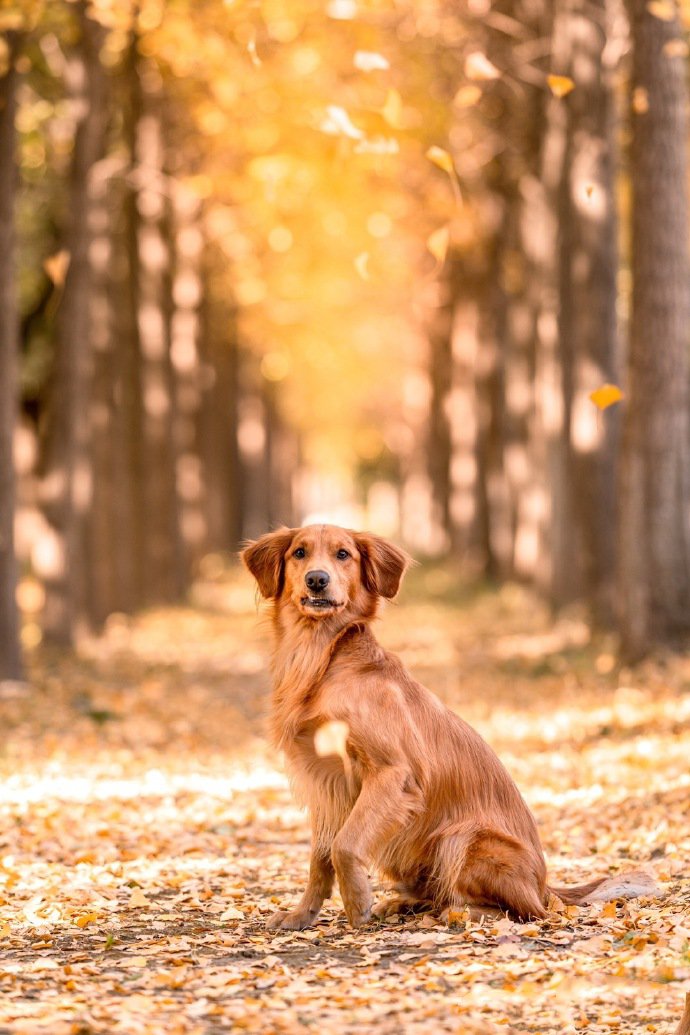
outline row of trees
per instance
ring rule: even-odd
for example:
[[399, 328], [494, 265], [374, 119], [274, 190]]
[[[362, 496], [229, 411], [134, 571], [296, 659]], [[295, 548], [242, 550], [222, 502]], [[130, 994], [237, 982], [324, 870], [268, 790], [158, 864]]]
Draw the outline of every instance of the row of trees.
[[[439, 309], [437, 333], [432, 335], [434, 475], [437, 508], [455, 550], [476, 550], [487, 575], [532, 579], [556, 607], [584, 598], [596, 624], [618, 626], [625, 654], [638, 657], [654, 643], [680, 643], [690, 627], [690, 498], [688, 494], [688, 305], [690, 301], [687, 193], [687, 50], [676, 7], [631, 0], [627, 15], [617, 4], [604, 0], [594, 4], [502, 5], [487, 20], [485, 52], [492, 64], [483, 70], [503, 105], [491, 138], [496, 157], [482, 179], [486, 237], [472, 240], [445, 268], [446, 304]], [[550, 92], [515, 59], [546, 38], [550, 42], [541, 66], [550, 73]], [[589, 395], [607, 382], [624, 386], [622, 412], [599, 412]], [[452, 396], [475, 392], [472, 420]], [[513, 98], [506, 88], [505, 73], [519, 77]]]
[[[494, 5], [340, 0], [248, 3], [84, 0], [21, 4], [4, 1], [0, 19], [0, 676], [21, 672], [15, 594], [17, 559], [43, 592], [43, 633], [67, 643], [111, 614], [181, 597], [204, 554], [235, 549], [241, 537], [296, 520], [349, 492], [419, 551], [455, 553], [475, 575], [530, 580], [556, 605], [585, 599], [597, 623], [617, 623], [626, 653], [637, 656], [655, 642], [678, 642], [690, 624], [690, 497], [688, 457], [687, 50], [673, 0], [631, 0], [627, 14], [614, 0], [501, 0]], [[600, 412], [589, 396], [606, 381], [623, 386], [622, 405]]]

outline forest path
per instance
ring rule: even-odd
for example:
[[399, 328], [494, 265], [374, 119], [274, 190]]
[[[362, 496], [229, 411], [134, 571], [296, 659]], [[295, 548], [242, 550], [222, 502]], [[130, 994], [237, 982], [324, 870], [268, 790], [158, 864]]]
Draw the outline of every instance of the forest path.
[[0, 1035], [209, 1034], [226, 1031], [357, 1033], [470, 1032], [673, 1032], [690, 978], [690, 826], [690, 658], [671, 658], [621, 673], [605, 640], [593, 644], [577, 615], [552, 624], [544, 610], [519, 587], [458, 595], [451, 572], [418, 569], [378, 627], [382, 642], [399, 652], [415, 674], [479, 729], [501, 755], [537, 815], [555, 884], [643, 865], [659, 879], [664, 898], [555, 911], [540, 924], [472, 923], [460, 915], [452, 929], [429, 917], [391, 921], [354, 933], [347, 927], [336, 896], [313, 931], [265, 932], [265, 916], [301, 893], [308, 863], [308, 831], [304, 816], [293, 804], [279, 762], [261, 738], [267, 690], [266, 639], [247, 578], [233, 571], [196, 586], [193, 606], [111, 621], [105, 636], [87, 645], [78, 658], [42, 652], [34, 660], [31, 688], [5, 686], [0, 701], [3, 740], [0, 758]]

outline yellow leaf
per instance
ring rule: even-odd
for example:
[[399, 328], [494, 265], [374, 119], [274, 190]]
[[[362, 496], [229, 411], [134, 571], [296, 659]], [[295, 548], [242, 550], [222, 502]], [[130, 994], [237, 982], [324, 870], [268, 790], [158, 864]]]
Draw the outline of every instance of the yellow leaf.
[[448, 226], [443, 226], [431, 233], [428, 238], [426, 244], [428, 249], [440, 265], [445, 261], [446, 256], [450, 239], [450, 232]]
[[620, 401], [623, 397], [623, 393], [619, 387], [615, 385], [607, 383], [590, 393], [589, 398], [602, 411], [610, 406]]
[[6, 937], [10, 935], [10, 927], [9, 923], [5, 922], [0, 924], [0, 937]]
[[119, 966], [130, 968], [142, 969], [146, 967], [148, 963], [147, 957], [142, 955], [137, 955], [130, 957], [125, 956], [125, 957], [118, 961]]
[[458, 926], [465, 923], [467, 919], [467, 915], [465, 911], [457, 910], [450, 908], [447, 914], [447, 924], [449, 927]]
[[247, 50], [250, 56], [251, 61], [255, 68], [261, 68], [262, 62], [258, 55], [256, 47], [256, 38], [251, 38], [247, 45]]
[[614, 918], [617, 916], [616, 901], [611, 901], [606, 903], [603, 907], [601, 911], [601, 916], [608, 918]]
[[474, 106], [480, 99], [482, 95], [482, 90], [477, 84], [468, 84], [459, 88], [453, 99], [453, 103], [456, 107], [463, 108], [468, 108]]
[[674, 20], [677, 14], [676, 7], [672, 0], [650, 0], [645, 7], [651, 16], [660, 20], [669, 22]]
[[62, 286], [66, 276], [70, 261], [70, 253], [63, 249], [45, 259], [43, 265], [45, 271], [56, 287]]
[[549, 897], [547, 908], [549, 912], [564, 913], [566, 908], [564, 903], [557, 894], [551, 893]]
[[469, 79], [482, 81], [493, 80], [501, 77], [501, 73], [495, 65], [480, 51], [474, 51], [467, 56], [464, 67], [465, 74]]
[[679, 57], [683, 58], [688, 56], [690, 49], [686, 41], [680, 38], [675, 38], [666, 42], [663, 47], [662, 51], [666, 57]]
[[148, 899], [144, 893], [140, 888], [135, 888], [132, 892], [128, 903], [130, 908], [147, 908], [150, 904]]
[[77, 918], [75, 922], [78, 927], [83, 928], [89, 924], [97, 920], [98, 916], [97, 912], [92, 912], [85, 914], [83, 914]]
[[394, 128], [400, 128], [401, 124], [402, 106], [402, 100], [398, 91], [394, 89], [389, 89], [386, 100], [381, 110], [382, 115], [388, 124]]
[[426, 151], [426, 157], [440, 168], [450, 174], [454, 174], [454, 168], [453, 161], [449, 152], [437, 145], [433, 145]]
[[559, 99], [564, 97], [572, 91], [575, 87], [575, 83], [570, 77], [551, 74], [547, 76], [547, 83], [553, 95]]
[[362, 252], [354, 260], [354, 266], [362, 280], [367, 281], [370, 279], [370, 274], [368, 268], [369, 256], [369, 252]]
[[325, 723], [317, 729], [314, 738], [314, 745], [316, 753], [321, 757], [332, 755], [337, 755], [344, 759], [347, 758], [346, 744], [349, 728], [347, 723], [335, 720]]
[[321, 121], [320, 128], [322, 131], [331, 135], [343, 135], [352, 139], [361, 140], [364, 135], [362, 131], [353, 124], [346, 110], [340, 106], [336, 105], [329, 105], [326, 110], [326, 117]]
[[235, 907], [230, 907], [220, 914], [218, 918], [220, 921], [237, 920], [244, 920], [246, 915]]
[[366, 51], [358, 50], [354, 56], [354, 67], [361, 71], [368, 72], [381, 70], [382, 71], [390, 68], [390, 64], [387, 58], [377, 52]]
[[649, 110], [649, 100], [648, 91], [643, 87], [639, 86], [634, 89], [632, 96], [632, 109], [635, 114], [646, 114]]

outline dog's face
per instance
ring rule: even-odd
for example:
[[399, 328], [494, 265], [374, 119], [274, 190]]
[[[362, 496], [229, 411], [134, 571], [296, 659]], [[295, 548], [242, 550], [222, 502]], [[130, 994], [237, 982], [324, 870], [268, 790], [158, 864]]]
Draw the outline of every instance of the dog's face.
[[289, 605], [303, 616], [318, 621], [337, 614], [362, 617], [373, 614], [377, 597], [391, 598], [397, 594], [402, 577], [409, 563], [409, 558], [402, 550], [378, 536], [367, 533], [358, 533], [332, 525], [314, 525], [296, 529], [282, 529], [265, 535], [247, 546], [242, 553], [243, 560], [256, 580], [263, 596]]

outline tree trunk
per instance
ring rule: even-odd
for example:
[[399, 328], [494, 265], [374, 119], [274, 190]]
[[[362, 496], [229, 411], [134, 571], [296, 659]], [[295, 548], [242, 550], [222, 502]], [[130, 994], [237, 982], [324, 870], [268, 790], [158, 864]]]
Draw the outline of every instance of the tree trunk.
[[46, 572], [46, 605], [44, 626], [47, 637], [68, 643], [88, 626], [88, 574], [87, 525], [92, 493], [92, 472], [89, 442], [89, 404], [91, 369], [90, 309], [91, 269], [89, 250], [92, 238], [91, 219], [92, 178], [94, 166], [104, 154], [108, 121], [107, 78], [99, 57], [104, 35], [103, 28], [88, 16], [86, 3], [80, 2], [76, 10], [80, 33], [79, 53], [68, 68], [72, 91], [80, 113], [75, 139], [69, 189], [69, 225], [65, 242], [70, 258], [58, 319], [55, 366], [48, 433], [46, 474], [43, 487], [45, 510], [54, 534], [50, 571]]
[[14, 543], [15, 478], [13, 456], [13, 438], [18, 407], [18, 320], [16, 302], [14, 268], [14, 210], [17, 185], [15, 154], [15, 107], [16, 72], [14, 65], [19, 42], [18, 35], [11, 33], [0, 36], [8, 44], [8, 70], [0, 79], [0, 679], [21, 679], [22, 664], [19, 640], [19, 626], [16, 599], [17, 570]]
[[427, 453], [427, 464], [433, 503], [433, 518], [439, 537], [445, 540], [445, 546], [450, 545], [452, 532], [451, 501], [452, 486], [451, 479], [452, 443], [449, 407], [453, 382], [453, 335], [456, 299], [456, 281], [455, 260], [452, 255], [447, 258], [443, 275], [437, 285], [438, 297], [430, 328], [428, 368], [430, 389], [429, 418]]
[[651, 15], [645, 0], [631, 0], [630, 11], [633, 50], [631, 179], [632, 183], [632, 257], [633, 289], [626, 403], [621, 460], [620, 537], [618, 593], [619, 623], [623, 652], [634, 659], [656, 644], [673, 643], [690, 631], [690, 428], [688, 412], [688, 334], [690, 326], [690, 287], [688, 255], [687, 144], [687, 94], [684, 59], [665, 50], [666, 43], [681, 36], [678, 18], [667, 21]]
[[[566, 0], [560, 13], [556, 30], [560, 38], [560, 63], [555, 70], [573, 78], [576, 88], [560, 102], [565, 118], [565, 144], [562, 177], [558, 192], [560, 281], [559, 332], [563, 374], [564, 423], [567, 476], [568, 508], [564, 517], [568, 525], [559, 539], [567, 556], [555, 565], [562, 574], [561, 595], [567, 597], [567, 586], [578, 589], [588, 603], [594, 621], [605, 624], [611, 620], [615, 553], [615, 459], [617, 431], [617, 410], [599, 414], [588, 395], [605, 382], [617, 382], [617, 317], [616, 313], [617, 233], [615, 185], [614, 103], [609, 70], [605, 64], [605, 46], [616, 42], [612, 31], [611, 0], [596, 0], [585, 11], [571, 0]], [[574, 573], [572, 558], [579, 559]]]

